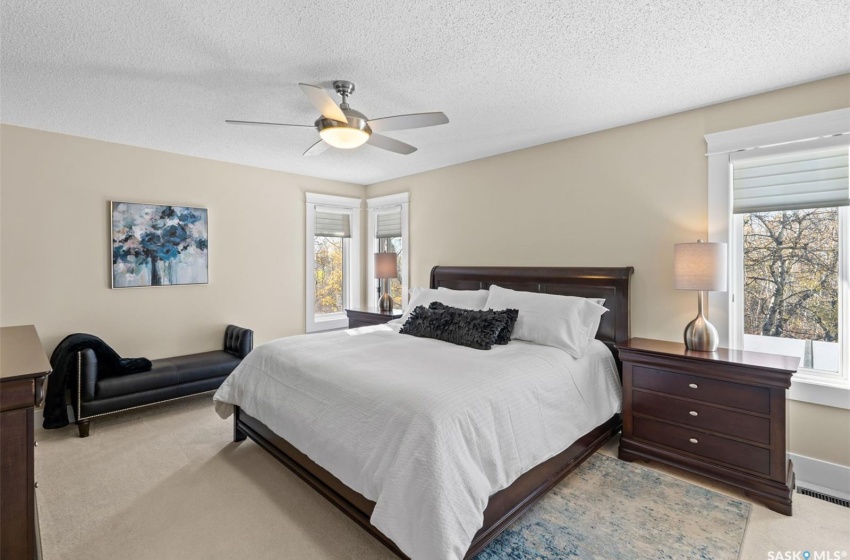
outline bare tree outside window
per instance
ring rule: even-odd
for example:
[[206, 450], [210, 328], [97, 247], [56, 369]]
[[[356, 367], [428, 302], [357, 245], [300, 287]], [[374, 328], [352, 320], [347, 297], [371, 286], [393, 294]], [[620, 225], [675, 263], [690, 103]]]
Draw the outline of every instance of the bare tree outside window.
[[[825, 208], [744, 214], [743, 231], [744, 301], [744, 335], [836, 343], [839, 339], [838, 302], [839, 224], [837, 208]], [[806, 352], [811, 354], [811, 342], [806, 345]]]
[[314, 248], [315, 260], [315, 314], [343, 313], [344, 309], [344, 239], [340, 237], [334, 237], [316, 236]]

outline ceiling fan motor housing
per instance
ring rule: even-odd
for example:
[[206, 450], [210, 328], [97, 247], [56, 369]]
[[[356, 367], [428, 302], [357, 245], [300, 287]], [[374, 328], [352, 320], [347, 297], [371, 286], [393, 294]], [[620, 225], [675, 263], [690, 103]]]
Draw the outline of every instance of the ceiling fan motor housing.
[[350, 149], [358, 147], [369, 140], [372, 131], [367, 122], [366, 116], [359, 112], [350, 108], [347, 102], [348, 96], [354, 92], [355, 85], [348, 81], [338, 80], [333, 83], [334, 88], [343, 100], [338, 107], [346, 117], [347, 122], [342, 122], [322, 116], [315, 123], [321, 138], [327, 143], [337, 148]]
[[324, 129], [338, 127], [352, 128], [360, 130], [371, 135], [372, 132], [367, 123], [367, 117], [358, 111], [348, 108], [342, 108], [343, 113], [346, 115], [348, 122], [344, 123], [335, 120], [322, 117], [316, 120], [314, 124], [320, 132]]

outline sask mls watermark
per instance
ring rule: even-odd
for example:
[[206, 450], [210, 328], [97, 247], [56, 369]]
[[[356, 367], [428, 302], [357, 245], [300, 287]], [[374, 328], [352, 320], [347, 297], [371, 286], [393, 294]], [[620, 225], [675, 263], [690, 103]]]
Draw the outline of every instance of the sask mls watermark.
[[845, 560], [848, 556], [847, 550], [834, 550], [830, 551], [822, 550], [807, 550], [787, 551], [770, 551], [767, 556], [767, 560]]

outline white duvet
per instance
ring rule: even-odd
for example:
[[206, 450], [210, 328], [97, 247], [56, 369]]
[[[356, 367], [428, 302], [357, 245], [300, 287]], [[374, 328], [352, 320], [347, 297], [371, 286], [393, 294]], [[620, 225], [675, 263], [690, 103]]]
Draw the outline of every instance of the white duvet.
[[351, 488], [377, 503], [370, 521], [413, 560], [462, 559], [482, 521], [489, 496], [511, 484], [518, 476], [569, 447], [573, 442], [620, 410], [621, 390], [613, 358], [602, 342], [594, 341], [580, 361], [559, 349], [517, 341], [485, 351], [399, 334], [391, 326], [382, 326], [298, 336], [271, 341], [251, 351], [215, 394], [217, 414], [227, 419], [235, 404], [273, 430]]

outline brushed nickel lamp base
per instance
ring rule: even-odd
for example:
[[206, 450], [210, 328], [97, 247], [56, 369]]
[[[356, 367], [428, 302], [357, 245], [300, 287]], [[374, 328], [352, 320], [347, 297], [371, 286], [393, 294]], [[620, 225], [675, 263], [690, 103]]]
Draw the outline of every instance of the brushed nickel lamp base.
[[698, 291], [698, 316], [686, 326], [684, 333], [684, 342], [688, 350], [708, 352], [714, 352], [718, 349], [719, 339], [717, 329], [708, 321], [704, 314], [704, 302], [707, 292], [703, 291]]
[[389, 293], [390, 292], [389, 285], [389, 280], [383, 280], [382, 285], [383, 283], [383, 294], [379, 301], [379, 311], [384, 312], [391, 312], [393, 309], [393, 301]]

